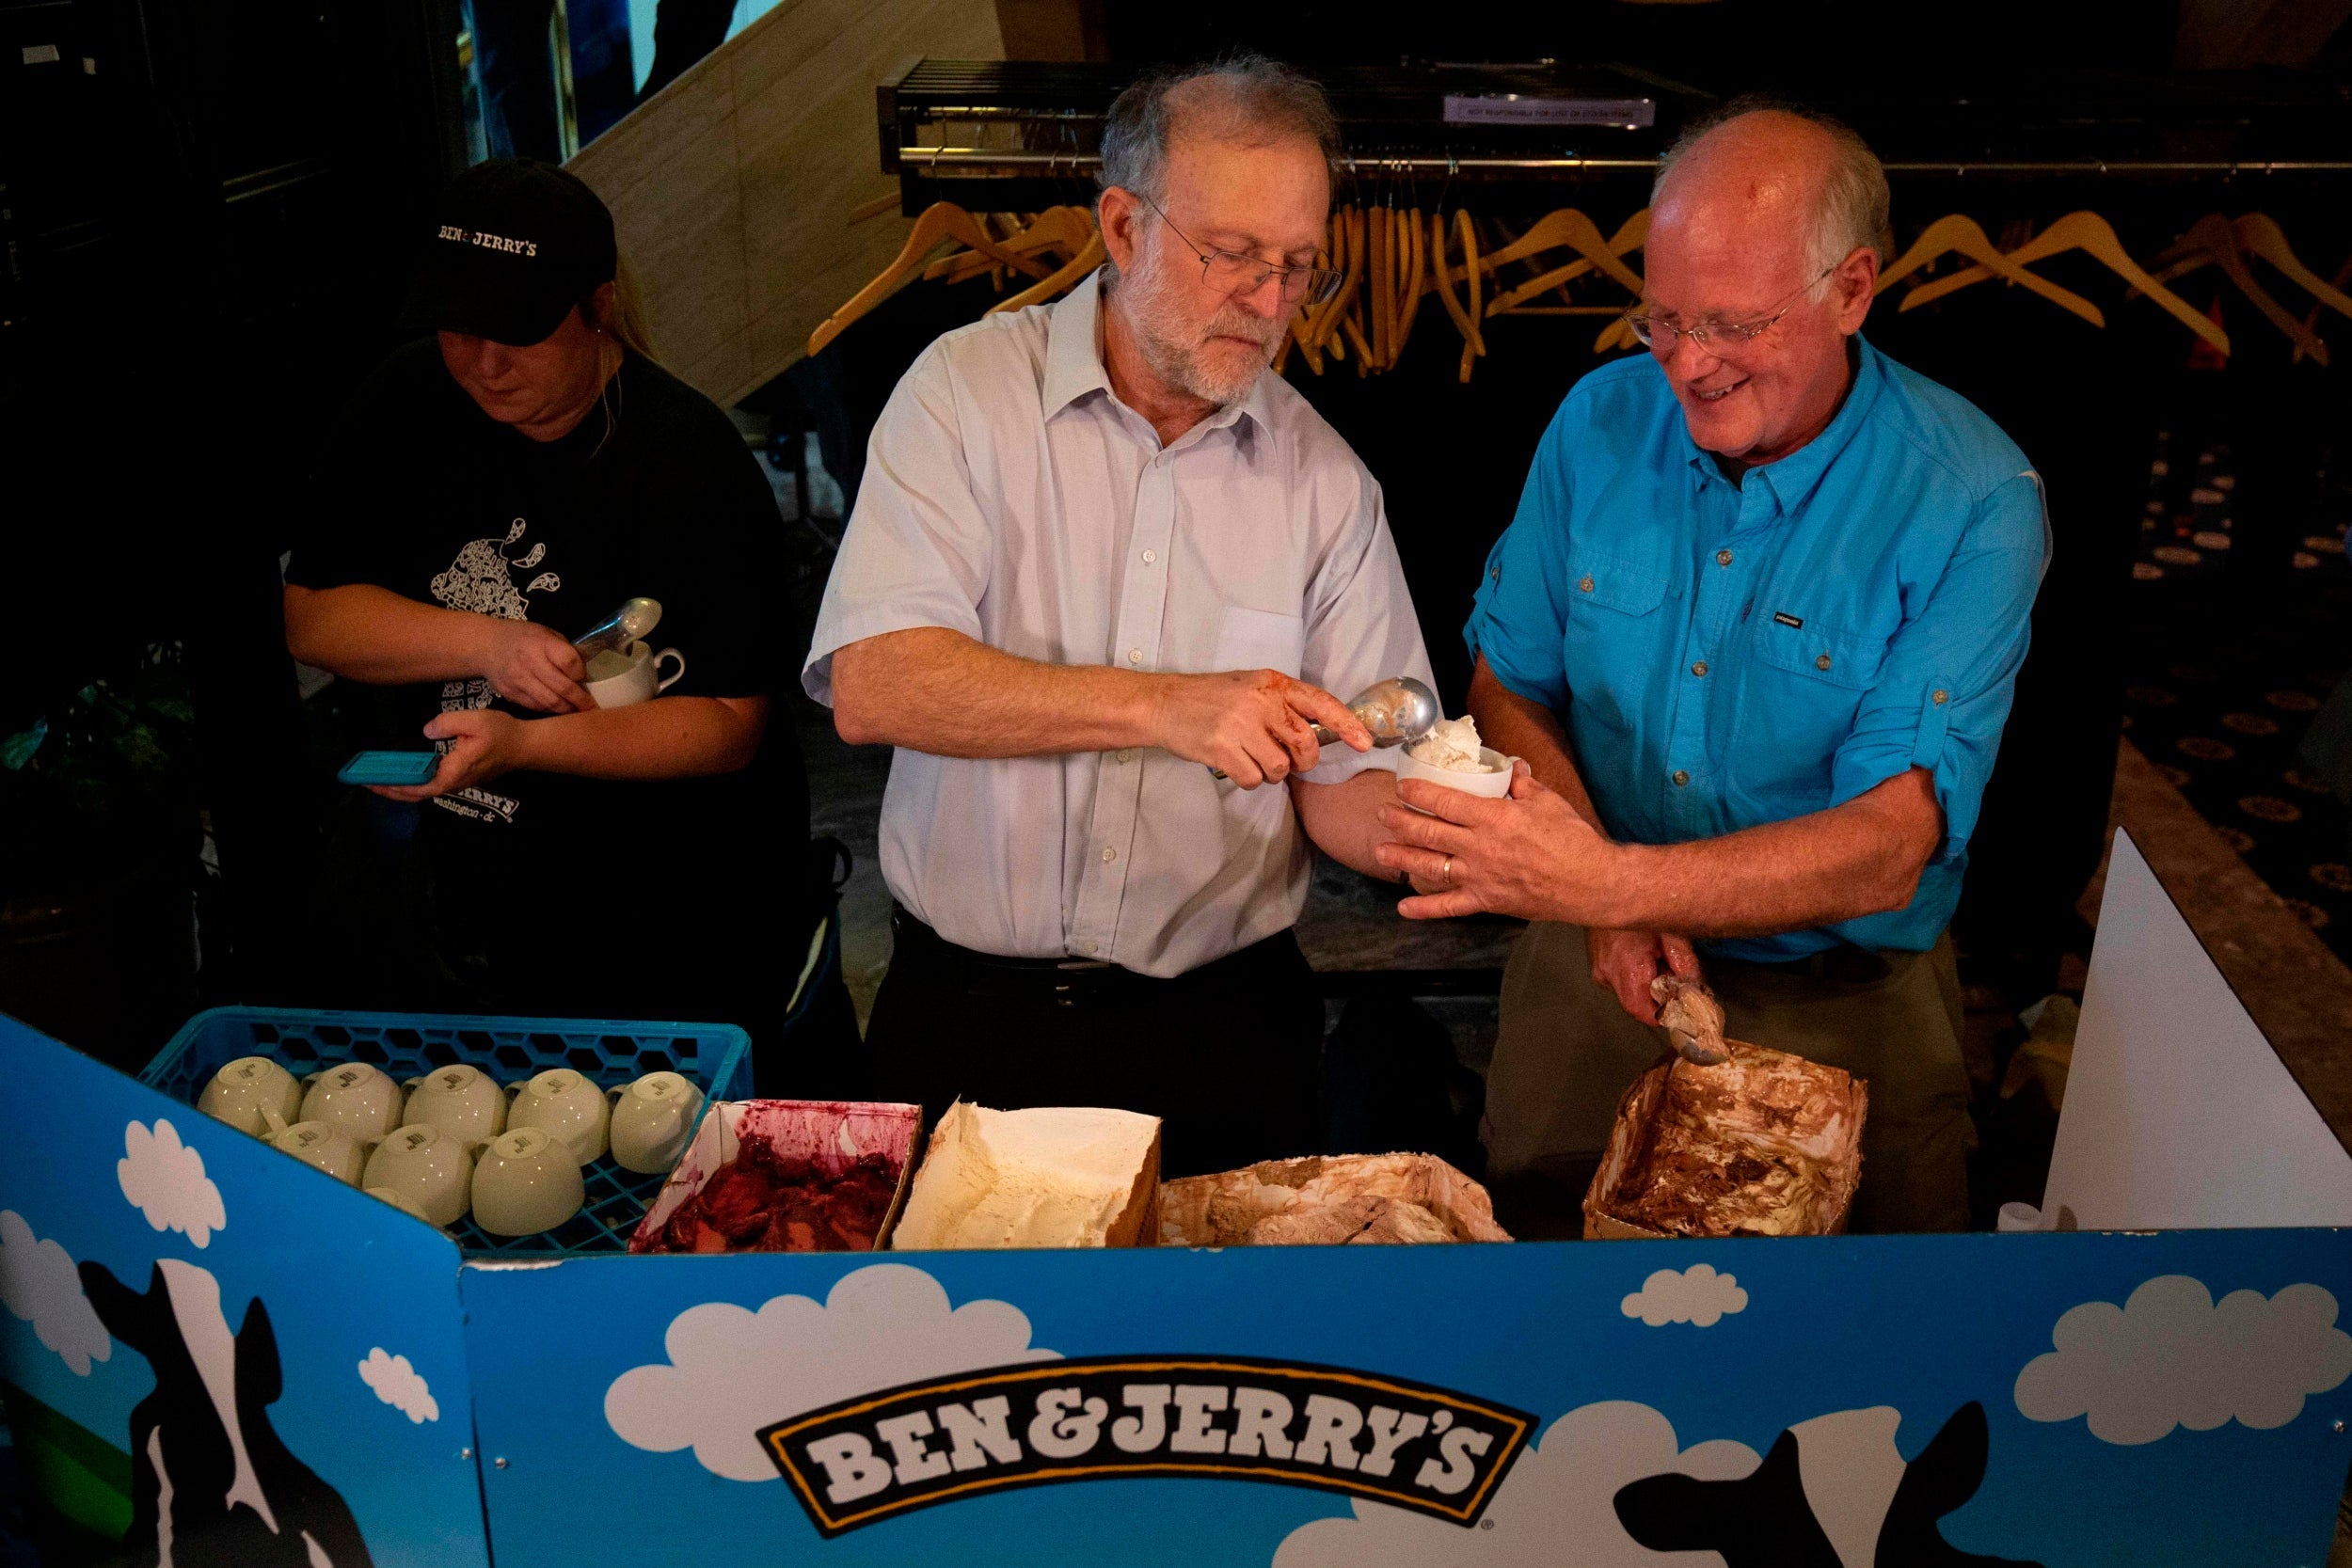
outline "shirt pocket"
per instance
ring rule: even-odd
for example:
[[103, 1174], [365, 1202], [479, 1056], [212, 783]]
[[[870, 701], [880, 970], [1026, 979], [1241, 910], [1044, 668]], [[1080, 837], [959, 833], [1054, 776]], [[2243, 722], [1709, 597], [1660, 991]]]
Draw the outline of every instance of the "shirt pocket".
[[1661, 612], [1670, 581], [1665, 574], [1645, 563], [1613, 556], [1587, 554], [1574, 558], [1567, 583], [1562, 667], [1572, 707], [1620, 731], [1630, 731], [1656, 696], [1661, 674], [1676, 651], [1663, 645], [1672, 618]]
[[1303, 617], [1240, 607], [1224, 608], [1212, 671], [1220, 672], [1270, 668], [1296, 679], [1303, 663], [1304, 626]]
[[1794, 626], [1777, 618], [1764, 618], [1752, 633], [1750, 664], [1735, 729], [1730, 771], [1735, 784], [1800, 811], [1821, 809], [1829, 802], [1836, 753], [1851, 735], [1865, 693], [1877, 682], [1888, 645], [1884, 638], [1853, 633], [1814, 616]]

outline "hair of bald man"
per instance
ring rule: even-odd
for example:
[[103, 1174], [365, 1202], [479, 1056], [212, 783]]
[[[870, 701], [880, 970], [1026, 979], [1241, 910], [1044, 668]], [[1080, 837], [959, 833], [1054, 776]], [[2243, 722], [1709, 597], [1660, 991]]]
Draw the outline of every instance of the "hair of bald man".
[[1341, 156], [1342, 143], [1337, 120], [1319, 85], [1292, 68], [1260, 55], [1241, 53], [1189, 66], [1150, 71], [1120, 93], [1107, 114], [1102, 137], [1100, 183], [1129, 190], [1156, 203], [1163, 199], [1168, 150], [1179, 135], [1263, 145], [1294, 137], [1314, 144], [1327, 164]]
[[[1889, 186], [1882, 162], [1856, 132], [1834, 117], [1798, 103], [1758, 95], [1744, 95], [1728, 102], [1686, 128], [1661, 156], [1650, 198], [1655, 207], [1676, 167], [1702, 138], [1734, 121], [1761, 112], [1792, 116], [1824, 134], [1831, 145], [1831, 156], [1818, 198], [1806, 245], [1809, 274], [1828, 272], [1857, 248], [1873, 248], [1883, 267], [1892, 256]], [[1815, 303], [1825, 296], [1830, 279], [1821, 277], [1806, 293]]]

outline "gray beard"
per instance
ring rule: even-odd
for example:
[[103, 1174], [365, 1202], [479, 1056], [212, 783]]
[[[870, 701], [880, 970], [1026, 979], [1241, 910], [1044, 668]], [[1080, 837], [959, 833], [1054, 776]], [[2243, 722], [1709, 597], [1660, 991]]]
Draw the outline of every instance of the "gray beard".
[[1259, 321], [1227, 306], [1203, 329], [1189, 326], [1166, 293], [1165, 280], [1155, 263], [1118, 273], [1115, 285], [1122, 296], [1140, 353], [1153, 372], [1168, 385], [1188, 395], [1222, 408], [1246, 399], [1271, 359], [1279, 333], [1265, 343], [1263, 356], [1244, 372], [1222, 375], [1203, 362], [1201, 338], [1213, 331], [1254, 336], [1263, 329]]

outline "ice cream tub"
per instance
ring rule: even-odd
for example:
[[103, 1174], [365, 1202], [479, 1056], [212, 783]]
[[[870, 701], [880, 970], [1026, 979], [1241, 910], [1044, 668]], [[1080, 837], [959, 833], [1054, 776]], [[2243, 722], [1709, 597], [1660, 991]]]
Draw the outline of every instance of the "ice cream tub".
[[905, 1103], [754, 1100], [715, 1103], [630, 1239], [629, 1253], [881, 1250], [905, 1202], [922, 1123], [921, 1107]]
[[1166, 1182], [1159, 1191], [1159, 1237], [1162, 1246], [1189, 1246], [1506, 1242], [1512, 1239], [1496, 1222], [1486, 1189], [1443, 1160], [1427, 1154], [1316, 1157], [1262, 1163], [1243, 1169]]
[[1867, 1082], [1836, 1069], [1739, 1040], [1725, 1040], [1731, 1059], [1711, 1068], [1675, 1057], [1645, 1071], [1622, 1096], [1609, 1144], [1583, 1201], [1586, 1239], [1842, 1234], [1861, 1175], [1861, 1137], [1867, 1106]]

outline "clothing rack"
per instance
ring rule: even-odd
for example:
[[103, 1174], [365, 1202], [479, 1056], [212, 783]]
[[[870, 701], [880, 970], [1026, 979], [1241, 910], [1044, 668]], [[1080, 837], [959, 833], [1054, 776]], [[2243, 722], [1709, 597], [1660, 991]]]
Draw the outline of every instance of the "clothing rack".
[[[1842, 83], [1817, 100], [1848, 119], [1879, 151], [1890, 175], [1905, 180], [2230, 182], [2286, 180], [2296, 192], [2352, 173], [2352, 122], [2339, 81], [2293, 71], [2147, 79], [2063, 71], [1951, 91]], [[1318, 70], [1349, 150], [1340, 168], [1358, 181], [1439, 181], [1486, 186], [1643, 180], [1679, 129], [1717, 102], [1707, 90], [1625, 64], [1545, 61], [1493, 65], [1424, 62]], [[1136, 74], [1134, 66], [923, 58], [877, 87], [877, 121], [882, 172], [898, 176], [905, 214], [946, 198], [977, 210], [1033, 210], [1073, 198], [1094, 183], [1101, 123], [1113, 99]], [[981, 179], [1002, 185], [983, 198], [971, 186]]]

